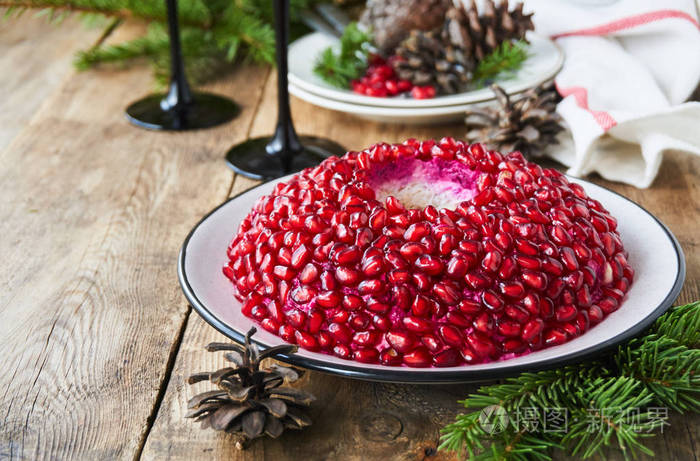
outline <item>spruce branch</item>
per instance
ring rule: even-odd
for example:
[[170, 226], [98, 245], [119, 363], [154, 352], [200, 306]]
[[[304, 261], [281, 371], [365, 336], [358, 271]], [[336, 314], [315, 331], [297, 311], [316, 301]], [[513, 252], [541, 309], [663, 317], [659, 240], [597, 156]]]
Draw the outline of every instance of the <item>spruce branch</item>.
[[674, 339], [680, 343], [690, 348], [696, 348], [700, 347], [700, 315], [693, 315], [700, 307], [700, 301], [677, 307], [663, 316], [654, 323], [652, 330], [658, 334]]
[[528, 43], [523, 40], [513, 42], [509, 41], [505, 41], [490, 53], [478, 62], [474, 75], [475, 86], [480, 87], [484, 86], [489, 82], [499, 78], [503, 78], [507, 77], [519, 69], [528, 57]]
[[[124, 19], [139, 19], [149, 21], [166, 21], [166, 11], [164, 2], [146, 2], [135, 0], [30, 0], [10, 1], [0, 1], [0, 7], [9, 8], [17, 12], [33, 9], [44, 11], [99, 14], [104, 16], [117, 17]], [[191, 0], [178, 5], [180, 21], [183, 25], [190, 25], [207, 28], [211, 22], [209, 11], [202, 0]]]
[[[183, 54], [185, 58], [186, 72], [193, 83], [200, 83], [217, 77], [240, 59], [269, 64], [274, 63], [275, 44], [272, 3], [253, 0], [180, 0], [178, 4], [178, 15], [181, 26]], [[99, 16], [111, 18], [117, 21], [130, 20], [141, 20], [148, 23], [147, 32], [142, 36], [121, 43], [105, 45], [99, 40], [98, 45], [78, 53], [74, 61], [77, 68], [82, 70], [105, 64], [125, 66], [144, 59], [151, 62], [157, 81], [162, 84], [169, 80], [169, 40], [166, 27], [167, 12], [163, 1], [116, 0], [0, 0], [0, 7], [6, 7], [5, 16], [17, 16], [28, 10], [36, 10], [54, 21], [74, 12], [92, 18]], [[299, 12], [318, 0], [291, 0], [292, 30], [298, 30]]]
[[[522, 374], [499, 384], [484, 386], [461, 402], [466, 409], [477, 410], [456, 416], [455, 421], [442, 429], [440, 449], [465, 453], [469, 459], [497, 460], [548, 459], [553, 449], [565, 450], [573, 456], [587, 458], [601, 453], [604, 447], [618, 448], [626, 459], [640, 453], [653, 454], [642, 442], [667, 424], [664, 416], [669, 409], [681, 412], [700, 412], [700, 351], [697, 347], [700, 324], [700, 301], [675, 308], [660, 317], [646, 333], [596, 360], [552, 370]], [[528, 409], [545, 411], [553, 408], [566, 412], [569, 424], [565, 432], [546, 432], [539, 418], [526, 427], [512, 417]], [[492, 406], [500, 407], [510, 418], [507, 428], [501, 432], [487, 431], [482, 424], [483, 410]]]
[[328, 47], [318, 56], [314, 65], [314, 73], [331, 85], [345, 89], [349, 87], [351, 80], [359, 78], [368, 66], [368, 46], [370, 42], [370, 36], [359, 28], [356, 23], [351, 23], [346, 28], [340, 40], [339, 48]]

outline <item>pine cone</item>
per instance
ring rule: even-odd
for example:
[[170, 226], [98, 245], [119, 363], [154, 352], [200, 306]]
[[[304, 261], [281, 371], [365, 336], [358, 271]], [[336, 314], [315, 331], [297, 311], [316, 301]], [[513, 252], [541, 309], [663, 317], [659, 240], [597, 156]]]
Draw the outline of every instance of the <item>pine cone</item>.
[[250, 337], [257, 331], [253, 327], [246, 335], [245, 345], [218, 343], [212, 343], [207, 346], [208, 351], [229, 351], [224, 357], [236, 367], [227, 367], [214, 372], [197, 373], [189, 377], [188, 382], [192, 384], [207, 380], [216, 385], [218, 389], [198, 394], [189, 401], [188, 406], [189, 410], [185, 417], [200, 421], [203, 429], [210, 427], [233, 434], [237, 438], [236, 445], [239, 449], [246, 448], [251, 440], [266, 435], [275, 438], [282, 434], [285, 428], [300, 429], [312, 424], [304, 410], [315, 399], [312, 395], [298, 389], [287, 387], [279, 387], [285, 382], [295, 382], [301, 375], [300, 371], [277, 364], [260, 370], [260, 363], [263, 359], [280, 354], [288, 354], [296, 351], [298, 346], [284, 345], [271, 348], [259, 353], [257, 347], [250, 342]]
[[563, 129], [560, 116], [555, 112], [559, 97], [552, 83], [528, 90], [512, 101], [501, 87], [494, 84], [490, 87], [495, 94], [499, 107], [477, 107], [467, 112], [465, 122], [469, 130], [466, 135], [466, 140], [471, 143], [482, 143], [492, 149], [506, 152], [519, 151], [526, 155], [533, 156], [541, 156], [543, 152], [549, 145], [557, 143], [556, 135]]
[[524, 39], [526, 31], [534, 29], [530, 15], [522, 15], [523, 3], [518, 3], [514, 10], [509, 11], [508, 0], [504, 0], [496, 7], [493, 0], [487, 0], [480, 16], [474, 0], [473, 0], [468, 9], [463, 6], [449, 8], [443, 27], [430, 31], [411, 31], [410, 36], [400, 44], [396, 50], [398, 58], [394, 62], [394, 67], [399, 77], [419, 86], [428, 85], [434, 86], [439, 94], [452, 94], [468, 90], [476, 63], [490, 53], [505, 41]]
[[482, 12], [478, 11], [475, 0], [472, 0], [468, 8], [461, 3], [459, 7], [452, 7], [447, 12], [443, 32], [443, 40], [453, 46], [464, 50], [465, 54], [472, 56], [475, 61], [479, 61], [489, 54], [503, 42], [513, 40], [524, 40], [527, 30], [535, 30], [531, 18], [532, 14], [523, 15], [523, 3], [519, 2], [511, 12], [509, 8], [508, 0], [503, 0], [496, 6], [493, 0], [486, 0]]
[[451, 0], [367, 0], [366, 8], [361, 17], [361, 23], [371, 28], [374, 43], [379, 49], [388, 54], [403, 40], [407, 37], [410, 30], [418, 30], [427, 31], [441, 26], [444, 21], [445, 13], [451, 4]]
[[474, 67], [474, 62], [459, 49], [445, 44], [442, 39], [441, 34], [436, 31], [425, 32], [414, 30], [407, 39], [403, 41], [396, 51], [397, 58], [393, 62], [394, 68], [400, 79], [411, 81], [414, 85], [421, 86], [427, 85], [434, 86], [437, 92], [441, 94], [451, 94], [464, 91], [471, 80]]

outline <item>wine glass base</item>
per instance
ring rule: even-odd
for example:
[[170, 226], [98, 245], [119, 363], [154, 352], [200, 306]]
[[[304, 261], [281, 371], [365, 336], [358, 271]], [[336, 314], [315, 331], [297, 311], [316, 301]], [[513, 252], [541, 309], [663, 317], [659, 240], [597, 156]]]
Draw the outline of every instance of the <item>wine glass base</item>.
[[167, 94], [156, 94], [148, 96], [129, 105], [126, 110], [126, 116], [129, 122], [139, 127], [154, 130], [179, 131], [201, 129], [216, 126], [229, 121], [239, 114], [240, 108], [236, 103], [226, 98], [214, 94], [197, 92], [192, 95], [193, 101], [181, 110], [164, 110], [161, 106], [161, 102]]
[[286, 170], [279, 159], [267, 154], [266, 147], [273, 137], [258, 138], [252, 139], [237, 145], [230, 149], [226, 155], [226, 163], [237, 173], [250, 178], [260, 180], [268, 180], [278, 178], [317, 165], [326, 158], [335, 155], [343, 155], [347, 150], [333, 141], [313, 136], [300, 136], [299, 139], [304, 149], [293, 158], [291, 166]]

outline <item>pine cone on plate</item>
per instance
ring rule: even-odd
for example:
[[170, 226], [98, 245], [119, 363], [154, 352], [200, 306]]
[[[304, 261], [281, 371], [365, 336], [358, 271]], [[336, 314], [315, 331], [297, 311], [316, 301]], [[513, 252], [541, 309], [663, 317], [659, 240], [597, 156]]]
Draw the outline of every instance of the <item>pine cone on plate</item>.
[[494, 84], [490, 87], [495, 94], [498, 107], [476, 107], [466, 112], [465, 122], [469, 130], [466, 135], [466, 141], [473, 143], [481, 143], [492, 149], [504, 152], [519, 151], [526, 155], [534, 157], [540, 156], [549, 145], [557, 143], [556, 135], [563, 129], [560, 116], [555, 111], [559, 97], [551, 82], [529, 90], [511, 99], [502, 88]]
[[443, 24], [446, 12], [452, 4], [451, 0], [367, 0], [366, 8], [359, 21], [372, 30], [374, 44], [385, 53], [390, 54], [399, 43], [406, 38], [411, 30], [420, 30], [425, 31], [437, 28]]
[[465, 90], [472, 78], [475, 62], [461, 49], [444, 42], [442, 34], [438, 30], [426, 32], [413, 30], [410, 35], [396, 50], [396, 58], [393, 63], [394, 68], [400, 79], [411, 81], [416, 86], [430, 85], [435, 87], [437, 94], [454, 94]]
[[503, 0], [497, 7], [492, 0], [487, 0], [481, 13], [473, 0], [469, 6], [452, 7], [447, 11], [445, 22], [441, 28], [428, 31], [413, 30], [408, 37], [397, 48], [395, 53], [398, 58], [394, 62], [394, 67], [399, 77], [419, 86], [428, 85], [434, 86], [438, 94], [452, 94], [468, 90], [477, 63], [505, 41], [516, 40], [524, 40], [526, 31], [534, 29], [530, 15], [524, 15], [522, 11], [523, 4], [519, 2], [511, 12], [509, 8], [508, 0]]
[[301, 376], [301, 372], [289, 367], [276, 364], [261, 369], [261, 361], [266, 358], [296, 352], [297, 346], [291, 345], [282, 345], [259, 352], [256, 345], [250, 342], [250, 337], [257, 331], [252, 327], [245, 337], [245, 345], [221, 343], [212, 343], [207, 346], [208, 351], [229, 351], [224, 357], [236, 366], [223, 368], [214, 372], [195, 373], [187, 380], [191, 384], [207, 380], [219, 388], [201, 393], [193, 397], [188, 404], [189, 410], [185, 417], [201, 422], [201, 427], [223, 431], [235, 435], [237, 448], [244, 449], [251, 440], [265, 435], [276, 438], [286, 429], [301, 429], [312, 423], [304, 411], [315, 398], [310, 394], [292, 387], [281, 387], [284, 382], [294, 382]]
[[532, 14], [523, 14], [523, 3], [519, 2], [511, 11], [507, 0], [503, 0], [496, 6], [493, 0], [486, 0], [481, 11], [477, 10], [476, 1], [472, 0], [468, 8], [463, 3], [458, 7], [452, 7], [447, 11], [443, 32], [444, 41], [455, 47], [462, 49], [476, 61], [483, 59], [503, 42], [513, 40], [525, 40], [526, 31], [534, 29]]

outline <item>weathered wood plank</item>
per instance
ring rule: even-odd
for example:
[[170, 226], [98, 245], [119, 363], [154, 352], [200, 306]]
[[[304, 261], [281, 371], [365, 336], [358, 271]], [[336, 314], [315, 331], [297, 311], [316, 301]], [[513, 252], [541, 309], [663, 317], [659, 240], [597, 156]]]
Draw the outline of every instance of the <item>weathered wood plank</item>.
[[[46, 18], [36, 17], [33, 12], [28, 12], [17, 18], [0, 21], [0, 70], [0, 120], [0, 151], [4, 148], [28, 123], [47, 97], [73, 72], [72, 63], [73, 54], [78, 50], [91, 46], [102, 34], [102, 28], [85, 28], [76, 16], [67, 17], [59, 27], [48, 24]], [[6, 12], [0, 8], [0, 17]]]
[[49, 99], [28, 127], [2, 152], [3, 166], [0, 175], [4, 206], [0, 210], [1, 251], [5, 262], [0, 270], [4, 284], [0, 299], [0, 349], [4, 372], [0, 378], [0, 406], [3, 410], [0, 432], [0, 458], [39, 459], [132, 459], [140, 448], [160, 388], [167, 374], [166, 363], [178, 346], [176, 341], [188, 310], [176, 283], [175, 266], [178, 250], [191, 224], [214, 204], [226, 198], [234, 177], [221, 159], [228, 144], [244, 139], [258, 100], [267, 69], [244, 67], [232, 78], [211, 88], [238, 100], [244, 108], [237, 121], [212, 130], [187, 133], [155, 133], [137, 129], [127, 124], [122, 113], [127, 102], [153, 89], [148, 68], [117, 72], [91, 72], [72, 75]]

